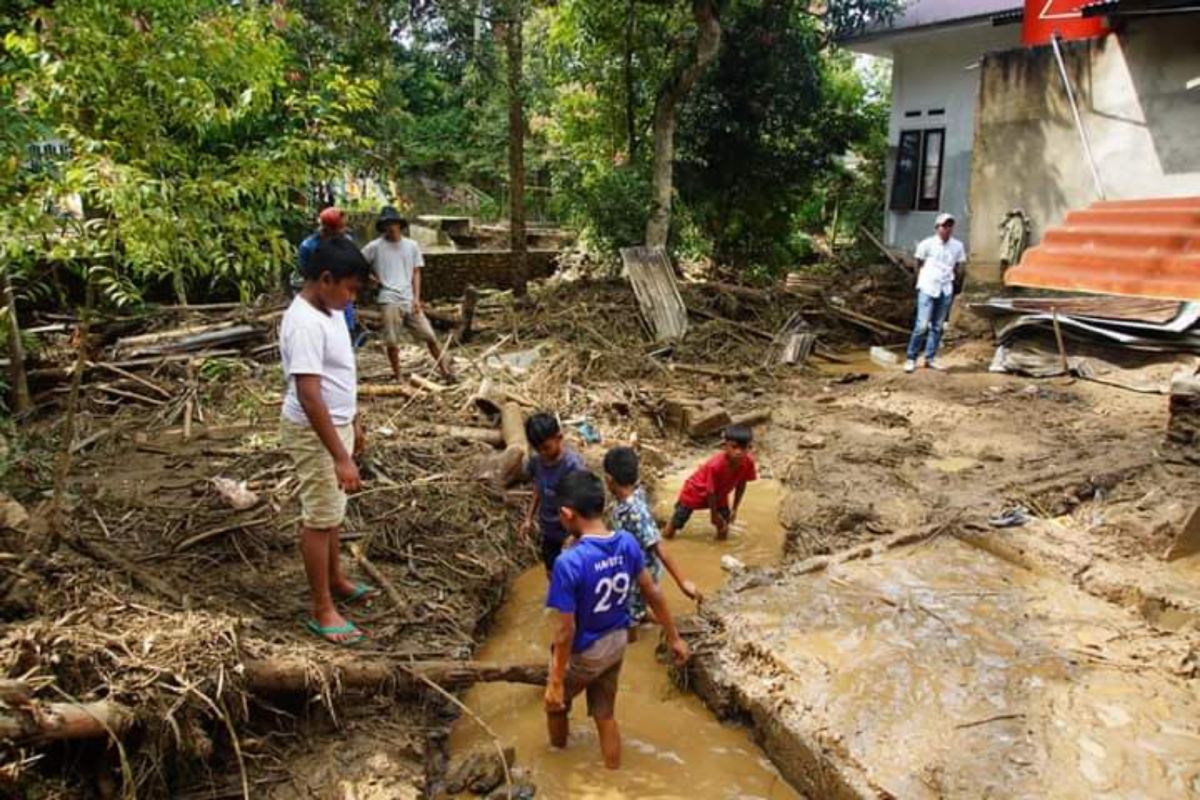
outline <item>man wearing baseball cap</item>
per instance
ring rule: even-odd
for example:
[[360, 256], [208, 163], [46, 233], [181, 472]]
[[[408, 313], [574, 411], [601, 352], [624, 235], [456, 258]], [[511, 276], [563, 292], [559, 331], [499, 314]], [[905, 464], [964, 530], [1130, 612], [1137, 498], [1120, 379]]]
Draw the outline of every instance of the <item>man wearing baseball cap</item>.
[[920, 242], [915, 252], [919, 268], [917, 283], [916, 317], [907, 350], [905, 373], [915, 372], [922, 341], [925, 340], [925, 366], [931, 369], [940, 369], [936, 356], [955, 293], [957, 277], [961, 275], [966, 259], [965, 249], [960, 241], [952, 236], [955, 219], [950, 213], [940, 213], [936, 219], [935, 234]]
[[[330, 206], [324, 209], [318, 214], [318, 229], [302, 241], [298, 248], [298, 269], [292, 276], [292, 287], [297, 292], [302, 288], [306, 266], [321, 242], [338, 236], [347, 236], [345, 216], [339, 208]], [[350, 302], [342, 311], [347, 325], [353, 338], [357, 323], [354, 303]]]

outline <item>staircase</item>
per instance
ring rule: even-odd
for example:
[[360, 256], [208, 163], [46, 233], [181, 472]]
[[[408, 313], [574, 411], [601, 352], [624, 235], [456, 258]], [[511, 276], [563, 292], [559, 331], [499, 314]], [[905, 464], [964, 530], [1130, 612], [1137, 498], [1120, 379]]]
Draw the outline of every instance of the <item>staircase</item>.
[[1200, 196], [1098, 202], [1087, 208], [1070, 212], [1062, 224], [1046, 230], [1040, 244], [1026, 251], [1019, 265], [1008, 270], [1004, 277], [1005, 285], [1090, 293], [1159, 298], [1183, 301], [1200, 301]]

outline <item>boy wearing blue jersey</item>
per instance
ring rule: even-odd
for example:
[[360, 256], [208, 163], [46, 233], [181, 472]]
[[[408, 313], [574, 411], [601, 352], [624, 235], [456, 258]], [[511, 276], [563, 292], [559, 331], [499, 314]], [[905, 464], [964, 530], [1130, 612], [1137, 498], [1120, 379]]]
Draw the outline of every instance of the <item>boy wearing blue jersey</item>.
[[631, 622], [627, 599], [636, 585], [662, 626], [676, 665], [682, 665], [688, 658], [688, 647], [679, 635], [660, 590], [647, 570], [641, 546], [628, 531], [609, 531], [602, 518], [605, 502], [604, 485], [598, 477], [587, 471], [574, 471], [563, 477], [556, 489], [564, 531], [579, 541], [575, 546], [563, 551], [553, 563], [546, 606], [559, 612], [559, 626], [554, 639], [545, 700], [550, 741], [554, 747], [566, 747], [569, 730], [568, 714], [572, 698], [586, 691], [589, 715], [594, 718], [606, 767], [614, 770], [620, 766], [620, 735], [614, 715], [618, 680]]

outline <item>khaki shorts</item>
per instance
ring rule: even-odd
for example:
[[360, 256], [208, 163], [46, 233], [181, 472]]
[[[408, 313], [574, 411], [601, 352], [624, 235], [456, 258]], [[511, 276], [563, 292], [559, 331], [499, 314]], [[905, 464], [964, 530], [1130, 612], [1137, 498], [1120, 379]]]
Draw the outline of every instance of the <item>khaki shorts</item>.
[[609, 720], [614, 718], [620, 671], [628, 639], [628, 631], [624, 628], [608, 633], [583, 652], [571, 655], [564, 684], [564, 694], [566, 709], [563, 714], [569, 712], [573, 698], [586, 691], [588, 715], [598, 720]]
[[418, 342], [439, 344], [435, 333], [427, 317], [422, 312], [414, 313], [406, 312], [402, 306], [394, 304], [386, 304], [381, 306], [383, 326], [383, 340], [386, 345], [393, 346], [400, 344], [401, 333], [402, 329], [407, 329], [412, 338]]
[[[302, 523], [306, 528], [325, 529], [339, 526], [343, 522], [347, 500], [346, 495], [338, 485], [332, 457], [311, 426], [286, 420], [281, 420], [281, 446], [293, 461], [299, 485], [299, 495], [302, 511]], [[355, 440], [353, 423], [335, 427], [348, 453], [353, 453]]]

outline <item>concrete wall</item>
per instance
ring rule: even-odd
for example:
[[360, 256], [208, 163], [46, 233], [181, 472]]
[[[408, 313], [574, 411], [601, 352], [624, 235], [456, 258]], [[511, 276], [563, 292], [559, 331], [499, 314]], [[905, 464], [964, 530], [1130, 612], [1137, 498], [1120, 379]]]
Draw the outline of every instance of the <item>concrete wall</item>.
[[[940, 208], [958, 217], [958, 235], [971, 251], [974, 222], [968, 206], [968, 197], [981, 55], [987, 51], [1015, 47], [1019, 44], [1020, 26], [993, 27], [989, 23], [930, 31], [898, 37], [890, 42], [889, 51], [893, 59], [893, 85], [892, 112], [889, 127], [889, 196], [896, 149], [902, 130], [945, 128], [946, 134]], [[885, 236], [888, 244], [911, 252], [918, 241], [932, 234], [936, 212], [893, 212], [885, 211]], [[929, 116], [929, 110], [946, 109], [943, 116]], [[907, 117], [908, 112], [919, 112], [919, 116]]]
[[[425, 267], [422, 273], [422, 296], [430, 299], [459, 297], [469, 283], [481, 288], [507, 289], [512, 287], [512, 251], [462, 250], [458, 251], [437, 251], [424, 253]], [[527, 255], [530, 280], [548, 277], [555, 271], [558, 251], [550, 250], [530, 250]]]
[[[1097, 40], [1065, 43], [1064, 54], [1108, 199], [1200, 195], [1200, 88], [1187, 90], [1186, 83], [1200, 77], [1200, 15], [1179, 15], [1161, 18], [1132, 20], [1124, 31]], [[998, 262], [999, 224], [1009, 208], [1022, 207], [1034, 222], [1033, 242], [1048, 227], [1060, 222], [1068, 210], [1085, 206], [1098, 199], [1051, 48], [1043, 47], [987, 55], [982, 69], [979, 110], [969, 202], [974, 218], [974, 264]]]

